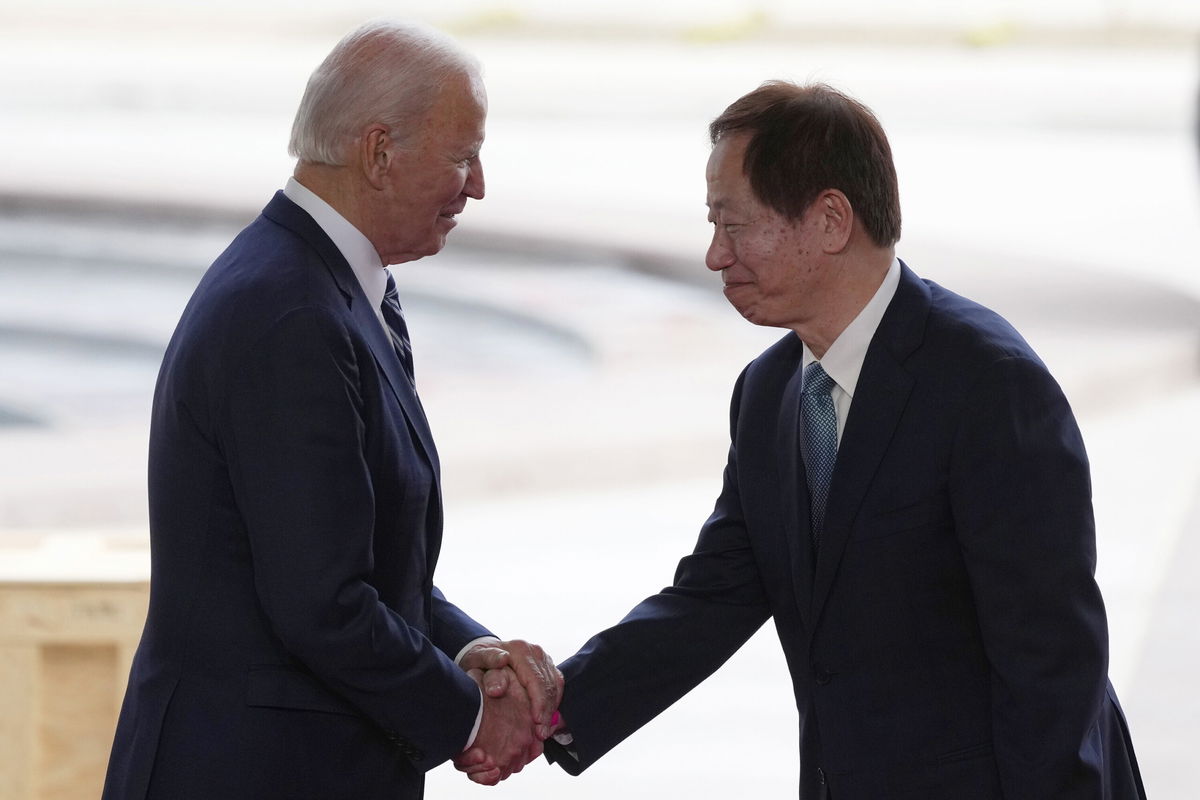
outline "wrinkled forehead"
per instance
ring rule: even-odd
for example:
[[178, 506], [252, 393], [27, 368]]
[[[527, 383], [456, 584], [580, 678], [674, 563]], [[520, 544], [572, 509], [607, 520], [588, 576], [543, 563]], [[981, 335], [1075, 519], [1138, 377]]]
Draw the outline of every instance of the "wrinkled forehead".
[[743, 174], [746, 151], [750, 138], [750, 134], [745, 132], [731, 132], [722, 135], [713, 146], [708, 161], [707, 174], [714, 177], [723, 177], [736, 174]]
[[427, 138], [475, 136], [482, 138], [487, 112], [487, 97], [482, 81], [477, 77], [464, 73], [449, 78], [442, 84], [434, 101], [420, 121]]
[[735, 133], [722, 136], [713, 147], [708, 160], [706, 169], [707, 195], [707, 202], [710, 208], [717, 210], [750, 191], [749, 182], [744, 171], [744, 161], [748, 134]]
[[453, 104], [461, 108], [468, 108], [486, 113], [487, 107], [487, 94], [485, 85], [482, 78], [477, 72], [469, 70], [455, 72], [444, 79], [441, 85], [436, 105]]
[[478, 71], [470, 70], [463, 74], [463, 82], [462, 80], [463, 91], [467, 93], [473, 102], [476, 104], [486, 113], [488, 102], [486, 87], [481, 74]]

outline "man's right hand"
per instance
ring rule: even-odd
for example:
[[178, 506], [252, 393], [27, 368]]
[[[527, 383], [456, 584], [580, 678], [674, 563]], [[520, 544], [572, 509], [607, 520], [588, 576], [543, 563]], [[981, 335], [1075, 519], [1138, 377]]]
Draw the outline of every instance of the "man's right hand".
[[[531, 723], [532, 715], [529, 697], [520, 683], [508, 668], [504, 668], [508, 678], [506, 692], [500, 697], [487, 691], [483, 692], [483, 715], [479, 730], [472, 747], [454, 759], [455, 766], [474, 782], [486, 785], [493, 785], [520, 771], [527, 764], [541, 755], [543, 748], [536, 727]], [[472, 669], [467, 672], [482, 689], [484, 677], [480, 670]]]

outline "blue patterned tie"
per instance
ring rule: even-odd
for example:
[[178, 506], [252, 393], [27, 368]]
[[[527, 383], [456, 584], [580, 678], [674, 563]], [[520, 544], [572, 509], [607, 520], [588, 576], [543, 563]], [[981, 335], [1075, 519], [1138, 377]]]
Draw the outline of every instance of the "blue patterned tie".
[[827, 374], [819, 362], [813, 362], [804, 369], [801, 403], [804, 451], [810, 498], [811, 526], [814, 548], [819, 548], [831, 480], [837, 455], [837, 416], [830, 392], [835, 383]]
[[393, 276], [388, 272], [385, 294], [381, 309], [385, 318], [389, 335], [408, 379], [415, 386], [415, 379], [411, 345], [407, 327], [399, 301], [397, 288]]

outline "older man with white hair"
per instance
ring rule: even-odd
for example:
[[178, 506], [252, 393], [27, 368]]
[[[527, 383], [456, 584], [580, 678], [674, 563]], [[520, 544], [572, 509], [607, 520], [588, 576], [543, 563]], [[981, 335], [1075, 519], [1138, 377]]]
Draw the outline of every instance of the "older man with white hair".
[[183, 314], [165, 355], [155, 394], [148, 465], [153, 578], [149, 614], [118, 724], [104, 792], [105, 800], [420, 798], [425, 771], [470, 749], [476, 761], [486, 757], [485, 783], [503, 779], [541, 753], [561, 691], [561, 675], [541, 649], [520, 641], [503, 642], [444, 598], [432, 582], [442, 534], [439, 461], [416, 388], [409, 337], [392, 278], [385, 266], [438, 253], [467, 202], [485, 194], [480, 158], [487, 102], [477, 63], [451, 40], [425, 27], [376, 21], [347, 35], [313, 73], [297, 114], [290, 149], [298, 160], [294, 176], [207, 271]]

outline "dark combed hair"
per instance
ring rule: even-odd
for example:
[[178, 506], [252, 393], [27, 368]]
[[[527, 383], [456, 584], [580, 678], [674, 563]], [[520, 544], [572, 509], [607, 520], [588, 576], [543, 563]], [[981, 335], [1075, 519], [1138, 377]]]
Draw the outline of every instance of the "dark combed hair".
[[878, 119], [865, 105], [824, 84], [801, 85], [773, 80], [735, 101], [708, 128], [713, 145], [725, 134], [749, 133], [743, 169], [757, 198], [790, 220], [797, 220], [824, 189], [838, 189], [844, 194], [875, 245], [889, 248], [900, 238], [901, 220], [897, 179], [890, 146]]

